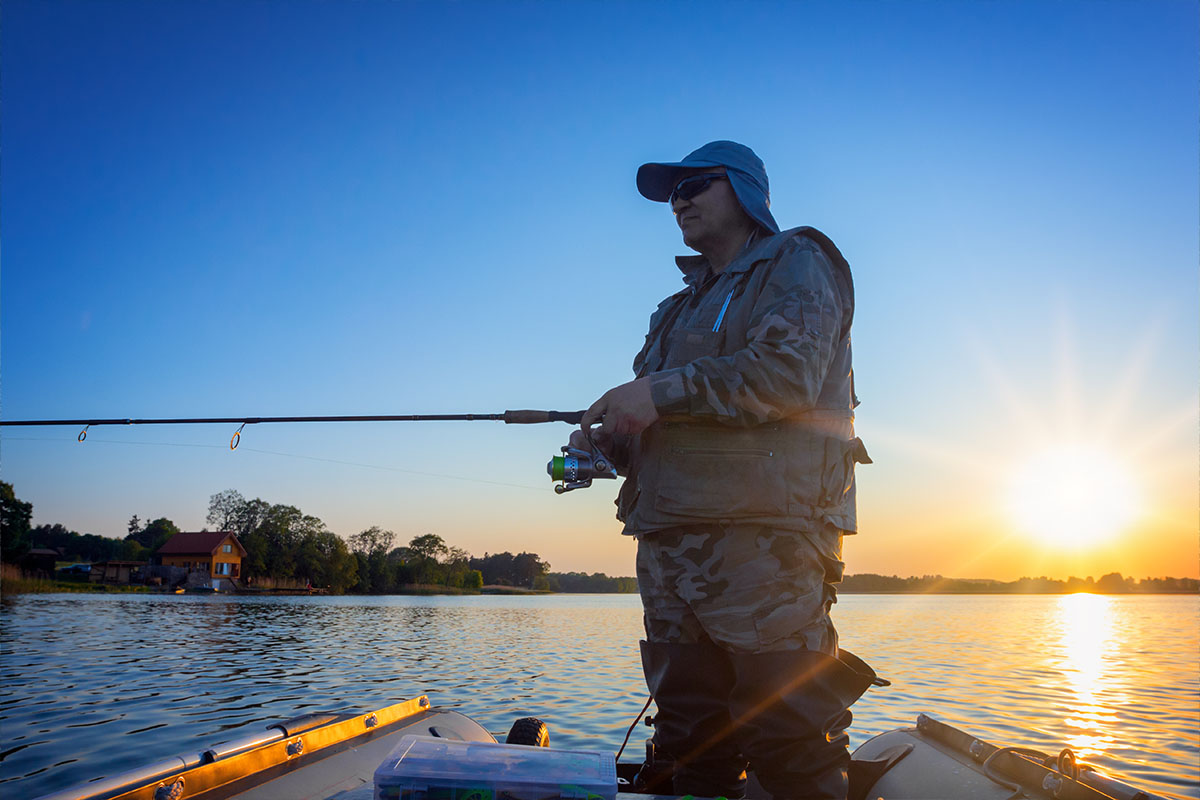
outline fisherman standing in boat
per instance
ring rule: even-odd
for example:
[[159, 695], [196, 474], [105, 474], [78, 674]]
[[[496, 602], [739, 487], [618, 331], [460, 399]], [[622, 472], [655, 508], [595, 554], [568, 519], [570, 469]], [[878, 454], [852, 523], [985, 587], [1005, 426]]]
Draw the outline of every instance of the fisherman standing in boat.
[[637, 188], [649, 200], [669, 203], [686, 245], [700, 255], [676, 257], [687, 287], [663, 301], [651, 317], [646, 343], [633, 362], [636, 379], [609, 390], [589, 408], [571, 444], [586, 448], [588, 435], [626, 477], [616, 505], [625, 533], [638, 539], [637, 572], [647, 639], [640, 645], [647, 684], [657, 704], [655, 742], [659, 752], [675, 762], [674, 793], [743, 797], [747, 763], [773, 798], [846, 798], [849, 709], [873, 677], [868, 667], [840, 648], [829, 614], [842, 573], [841, 536], [856, 532], [854, 464], [870, 462], [860, 440], [854, 437], [850, 331], [854, 302], [850, 268], [832, 241], [811, 227], [781, 232], [770, 211], [768, 180], [763, 163], [749, 147], [716, 140], [676, 162], [643, 164], [637, 172]]

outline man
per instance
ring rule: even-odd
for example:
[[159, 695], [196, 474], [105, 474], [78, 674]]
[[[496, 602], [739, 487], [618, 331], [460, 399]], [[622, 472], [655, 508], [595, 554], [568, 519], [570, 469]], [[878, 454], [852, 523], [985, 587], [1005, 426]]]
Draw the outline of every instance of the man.
[[769, 209], [769, 186], [763, 162], [744, 145], [720, 140], [705, 145], [678, 162], [645, 164], [637, 171], [637, 189], [650, 200], [669, 203], [687, 246], [700, 254], [676, 258], [687, 288], [664, 300], [652, 316], [644, 347], [634, 360], [636, 379], [608, 391], [589, 408], [571, 443], [586, 447], [589, 439], [615, 462], [626, 477], [616, 505], [626, 533], [638, 539], [637, 567], [647, 638], [642, 644], [643, 670], [657, 705], [655, 746], [674, 763], [674, 792], [742, 797], [747, 762], [773, 798], [845, 798], [847, 786], [849, 708], [874, 677], [867, 665], [840, 649], [829, 613], [842, 572], [841, 537], [855, 532], [854, 463], [870, 462], [860, 440], [854, 438], [850, 331], [854, 300], [849, 267], [831, 240], [810, 227], [781, 232]]

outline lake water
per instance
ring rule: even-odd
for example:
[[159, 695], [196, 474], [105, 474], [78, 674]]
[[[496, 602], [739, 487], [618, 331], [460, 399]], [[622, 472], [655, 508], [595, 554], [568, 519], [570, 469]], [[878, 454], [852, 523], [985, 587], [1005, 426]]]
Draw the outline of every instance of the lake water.
[[[306, 711], [353, 707], [364, 710], [425, 693], [435, 705], [460, 709], [501, 737], [518, 716], [539, 716], [550, 725], [552, 746], [616, 749], [646, 698], [636, 643], [642, 634], [638, 597], [626, 595], [419, 597], [253, 597], [57, 594], [4, 598], [0, 623], [0, 796], [32, 796], [259, 730], [266, 724]], [[887, 729], [910, 725], [924, 711], [999, 745], [1020, 745], [1053, 752], [1070, 745], [1080, 758], [1143, 788], [1180, 797], [1200, 797], [1200, 596], [901, 596], [849, 595], [834, 608], [843, 646], [868, 661], [894, 685], [870, 691], [855, 707], [852, 747]], [[624, 758], [637, 758], [649, 729], [639, 726]]]

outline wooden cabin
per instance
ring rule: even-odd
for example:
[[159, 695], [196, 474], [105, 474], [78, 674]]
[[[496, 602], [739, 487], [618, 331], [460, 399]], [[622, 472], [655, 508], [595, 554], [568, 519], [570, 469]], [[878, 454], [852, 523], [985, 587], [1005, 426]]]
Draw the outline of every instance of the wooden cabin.
[[220, 531], [216, 532], [180, 532], [170, 537], [154, 554], [162, 565], [182, 567], [186, 569], [207, 571], [213, 576], [236, 578], [241, 577], [241, 563], [247, 552], [232, 532]]
[[32, 548], [20, 560], [19, 565], [28, 575], [49, 578], [55, 574], [57, 560], [63, 558], [62, 549], [38, 548]]

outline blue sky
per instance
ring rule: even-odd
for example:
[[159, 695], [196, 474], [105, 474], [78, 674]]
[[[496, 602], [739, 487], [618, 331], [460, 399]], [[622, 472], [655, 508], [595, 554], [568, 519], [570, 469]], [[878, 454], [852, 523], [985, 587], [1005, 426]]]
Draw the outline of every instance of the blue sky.
[[[749, 143], [767, 163], [780, 224], [818, 226], [837, 241], [855, 269], [859, 429], [877, 463], [861, 472], [862, 535], [846, 544], [849, 571], [1006, 577], [1035, 573], [1197, 574], [1197, 80], [1196, 2], [779, 3], [7, 2], [3, 7], [0, 154], [0, 414], [5, 418], [487, 412], [529, 407], [580, 409], [628, 375], [651, 309], [680, 285], [671, 257], [684, 251], [668, 210], [637, 195], [632, 176], [642, 161], [676, 159], [711, 138]], [[303, 508], [346, 537], [376, 523], [406, 539], [431, 531], [472, 552], [533, 549], [558, 568], [631, 574], [633, 550], [612, 518], [612, 486], [556, 497], [542, 471], [568, 428], [433, 423], [349, 426], [260, 426], [228, 452], [233, 427], [94, 429], [82, 446], [67, 429], [5, 429], [0, 437], [0, 471], [42, 521], [117, 537], [133, 513], [200, 528], [209, 495], [226, 488]], [[1142, 514], [1106, 546], [1069, 551], [1013, 530], [997, 498], [1024, 457], [1063, 437], [1095, 444], [1123, 465], [1141, 487]]]

